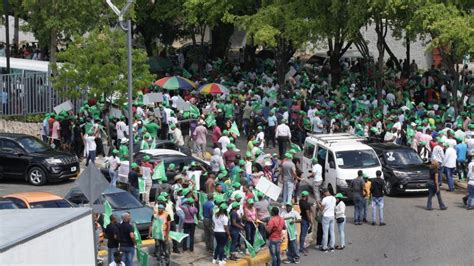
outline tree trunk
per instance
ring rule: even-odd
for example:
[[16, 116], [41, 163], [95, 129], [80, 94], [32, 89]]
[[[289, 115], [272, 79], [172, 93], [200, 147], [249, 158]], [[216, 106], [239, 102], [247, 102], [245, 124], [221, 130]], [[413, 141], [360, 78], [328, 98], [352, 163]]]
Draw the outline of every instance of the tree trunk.
[[[57, 43], [58, 39], [58, 34], [57, 30], [53, 29], [50, 33], [50, 40], [49, 55], [49, 59], [50, 63], [54, 64], [57, 60], [56, 55]], [[53, 75], [54, 75], [58, 74], [54, 72], [57, 72], [53, 70]]]
[[411, 59], [410, 56], [410, 48], [411, 50], [410, 44], [410, 40], [408, 36], [405, 37], [406, 41], [406, 59], [408, 64], [410, 64]]
[[289, 59], [291, 58], [295, 51], [295, 50], [289, 42], [285, 39], [281, 37], [280, 36], [278, 46], [275, 50], [275, 60], [277, 72], [277, 79], [280, 86], [280, 91], [284, 91], [285, 80], [285, 76], [288, 71], [289, 68], [288, 63]]
[[212, 42], [211, 46], [210, 53], [211, 58], [224, 58], [228, 47], [230, 39], [234, 31], [234, 26], [233, 24], [225, 23], [218, 23], [217, 26], [212, 29]]
[[152, 39], [147, 36], [144, 36], [146, 35], [142, 33], [143, 38], [146, 52], [148, 57], [152, 57], [153, 55], [153, 43]]
[[16, 15], [15, 14], [14, 21], [14, 30], [13, 41], [13, 45], [15, 48], [14, 53], [17, 54], [19, 45], [19, 17]]
[[385, 47], [384, 42], [383, 23], [380, 18], [380, 20], [379, 20], [375, 22], [376, 24], [375, 29], [377, 36], [377, 47], [379, 55], [378, 56], [377, 64], [376, 79], [377, 99], [378, 103], [381, 103], [382, 95], [382, 84], [384, 72], [384, 61]]

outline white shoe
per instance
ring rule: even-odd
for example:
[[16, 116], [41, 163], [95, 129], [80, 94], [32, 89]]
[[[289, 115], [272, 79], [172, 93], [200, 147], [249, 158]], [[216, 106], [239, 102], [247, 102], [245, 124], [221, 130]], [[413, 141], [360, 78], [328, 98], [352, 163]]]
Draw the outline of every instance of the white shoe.
[[212, 264], [218, 264], [218, 261], [216, 259], [212, 259]]
[[220, 262], [217, 264], [222, 265], [226, 264], [226, 261], [222, 261], [224, 260], [220, 261], [218, 261]]

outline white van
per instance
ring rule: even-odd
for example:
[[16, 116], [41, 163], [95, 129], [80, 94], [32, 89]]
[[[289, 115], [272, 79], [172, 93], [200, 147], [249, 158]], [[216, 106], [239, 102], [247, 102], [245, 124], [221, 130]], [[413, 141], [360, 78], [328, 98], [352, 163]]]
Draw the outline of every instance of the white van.
[[370, 178], [375, 178], [377, 169], [382, 171], [380, 162], [374, 150], [371, 147], [361, 142], [365, 139], [346, 133], [338, 133], [336, 134], [311, 134], [306, 138], [303, 149], [302, 170], [304, 178], [310, 177], [312, 168], [312, 159], [317, 158], [323, 169], [323, 175], [324, 185], [332, 194], [341, 193], [348, 197], [352, 198], [352, 194], [349, 187], [351, 181], [357, 177], [358, 170], [362, 170]]

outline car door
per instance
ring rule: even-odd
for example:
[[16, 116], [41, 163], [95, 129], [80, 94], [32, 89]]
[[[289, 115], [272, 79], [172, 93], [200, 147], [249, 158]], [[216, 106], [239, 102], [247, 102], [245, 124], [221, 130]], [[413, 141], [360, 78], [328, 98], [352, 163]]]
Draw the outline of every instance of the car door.
[[18, 178], [23, 178], [28, 167], [29, 161], [30, 156], [26, 154], [26, 153], [18, 144], [11, 140], [3, 139], [1, 145], [0, 151], [2, 160], [3, 167], [3, 172], [5, 176], [13, 177]]

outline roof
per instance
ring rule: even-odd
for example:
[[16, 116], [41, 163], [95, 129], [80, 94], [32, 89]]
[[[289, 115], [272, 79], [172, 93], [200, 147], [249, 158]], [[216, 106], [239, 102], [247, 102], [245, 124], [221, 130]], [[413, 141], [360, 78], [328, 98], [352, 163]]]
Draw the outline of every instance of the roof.
[[144, 153], [145, 153], [152, 156], [172, 155], [184, 156], [188, 156], [187, 155], [179, 151], [168, 149], [150, 149], [146, 150], [142, 150], [139, 152]]
[[[369, 146], [363, 143], [357, 142], [343, 142], [341, 143], [333, 143], [328, 147], [331, 147], [330, 150], [335, 151], [345, 151], [364, 150], [371, 150], [373, 149]], [[323, 146], [327, 146], [329, 145], [324, 145], [324, 143], [323, 142]]]
[[3, 197], [12, 197], [21, 199], [26, 202], [32, 203], [33, 202], [37, 202], [53, 200], [59, 200], [63, 199], [63, 198], [55, 194], [47, 192], [22, 192], [18, 193], [15, 193], [6, 195]]
[[[18, 69], [31, 71], [44, 72], [48, 72], [49, 70], [49, 62], [47, 61], [32, 60], [26, 59], [14, 58], [10, 58], [10, 65], [11, 69]], [[2, 56], [1, 58], [0, 56], [0, 67], [6, 68], [6, 57]]]
[[403, 146], [392, 143], [375, 143], [371, 144], [367, 144], [370, 146], [374, 148], [375, 149], [392, 150], [397, 150], [402, 149], [406, 150], [407, 149], [412, 149], [409, 147]]
[[0, 253], [1, 253], [17, 245], [21, 244], [57, 228], [74, 221], [87, 215], [91, 215], [93, 211], [89, 208], [64, 208], [60, 209], [56, 208], [46, 208], [42, 209], [10, 209], [1, 211], [2, 226], [0, 226]]

